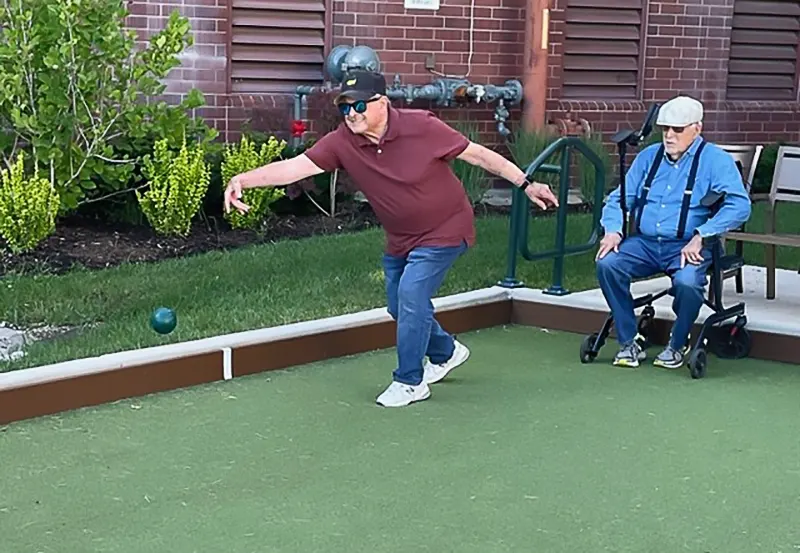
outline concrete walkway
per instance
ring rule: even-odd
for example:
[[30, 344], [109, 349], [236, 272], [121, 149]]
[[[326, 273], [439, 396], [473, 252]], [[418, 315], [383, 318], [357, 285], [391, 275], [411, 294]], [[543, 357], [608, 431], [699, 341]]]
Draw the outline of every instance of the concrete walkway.
[[[776, 275], [776, 299], [766, 300], [766, 273], [764, 267], [754, 266], [744, 266], [744, 290], [742, 294], [736, 293], [734, 278], [726, 279], [723, 290], [723, 304], [730, 305], [744, 301], [746, 305], [746, 315], [748, 319], [748, 328], [771, 333], [800, 336], [800, 274], [796, 271], [778, 269]], [[560, 297], [538, 293], [535, 301], [600, 310], [608, 310], [607, 305], [599, 288]], [[670, 280], [667, 276], [634, 283], [632, 289], [634, 297], [659, 292], [670, 286]], [[675, 316], [671, 309], [672, 297], [666, 296], [654, 303], [656, 317], [674, 321]], [[713, 312], [705, 305], [700, 313], [700, 322]]]

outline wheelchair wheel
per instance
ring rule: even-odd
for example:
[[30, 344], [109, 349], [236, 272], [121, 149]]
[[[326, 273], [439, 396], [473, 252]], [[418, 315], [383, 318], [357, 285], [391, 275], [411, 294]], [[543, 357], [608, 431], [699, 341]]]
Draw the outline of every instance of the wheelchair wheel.
[[642, 349], [647, 349], [651, 345], [650, 334], [653, 324], [652, 325], [655, 314], [653, 306], [646, 306], [637, 320], [637, 332], [638, 334], [637, 339]]
[[694, 350], [691, 354], [688, 361], [688, 365], [692, 379], [699, 379], [704, 377], [706, 372], [707, 359], [707, 355], [705, 350], [701, 348]]
[[718, 357], [728, 359], [740, 359], [749, 356], [752, 344], [752, 337], [749, 331], [745, 326], [747, 321], [745, 317], [738, 317], [734, 323], [720, 326], [717, 338], [714, 342], [714, 352]]
[[597, 332], [585, 337], [581, 345], [580, 350], [580, 358], [581, 362], [585, 364], [593, 362], [597, 355], [598, 351], [593, 351], [593, 346], [598, 336]]

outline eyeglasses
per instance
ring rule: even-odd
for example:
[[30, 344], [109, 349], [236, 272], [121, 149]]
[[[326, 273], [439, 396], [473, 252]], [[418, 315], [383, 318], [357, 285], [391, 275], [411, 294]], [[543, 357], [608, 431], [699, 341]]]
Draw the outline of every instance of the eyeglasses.
[[367, 108], [367, 104], [375, 101], [380, 98], [374, 98], [367, 100], [359, 100], [351, 104], [349, 103], [342, 103], [338, 104], [338, 108], [343, 116], [347, 116], [352, 108], [356, 113], [361, 114], [365, 112]]

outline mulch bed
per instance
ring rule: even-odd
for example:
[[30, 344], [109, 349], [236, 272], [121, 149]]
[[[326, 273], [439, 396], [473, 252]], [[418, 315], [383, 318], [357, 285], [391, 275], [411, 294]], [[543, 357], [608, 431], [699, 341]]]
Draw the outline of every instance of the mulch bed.
[[57, 221], [56, 231], [33, 251], [18, 256], [6, 251], [0, 252], [0, 274], [15, 272], [62, 273], [74, 267], [98, 269], [116, 266], [123, 263], [154, 262], [217, 250], [226, 250], [244, 246], [307, 237], [314, 235], [359, 231], [378, 226], [377, 220], [369, 208], [349, 206], [333, 219], [322, 214], [300, 215], [287, 214], [274, 217], [262, 232], [231, 229], [221, 217], [197, 221], [187, 237], [165, 237], [157, 235], [147, 225], [108, 224], [85, 218], [76, 217]]

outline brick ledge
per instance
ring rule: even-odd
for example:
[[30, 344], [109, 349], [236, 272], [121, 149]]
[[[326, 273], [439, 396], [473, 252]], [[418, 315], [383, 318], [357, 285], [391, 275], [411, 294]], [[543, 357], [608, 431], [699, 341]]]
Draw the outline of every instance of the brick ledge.
[[[648, 108], [651, 102], [625, 100], [617, 101], [564, 100], [548, 102], [548, 111], [564, 111], [585, 112], [589, 111], [606, 112], [645, 112]], [[712, 101], [704, 102], [705, 110], [709, 112], [730, 111], [765, 111], [796, 112], [800, 111], [800, 102], [792, 101], [751, 101], [734, 100], [730, 101]]]

